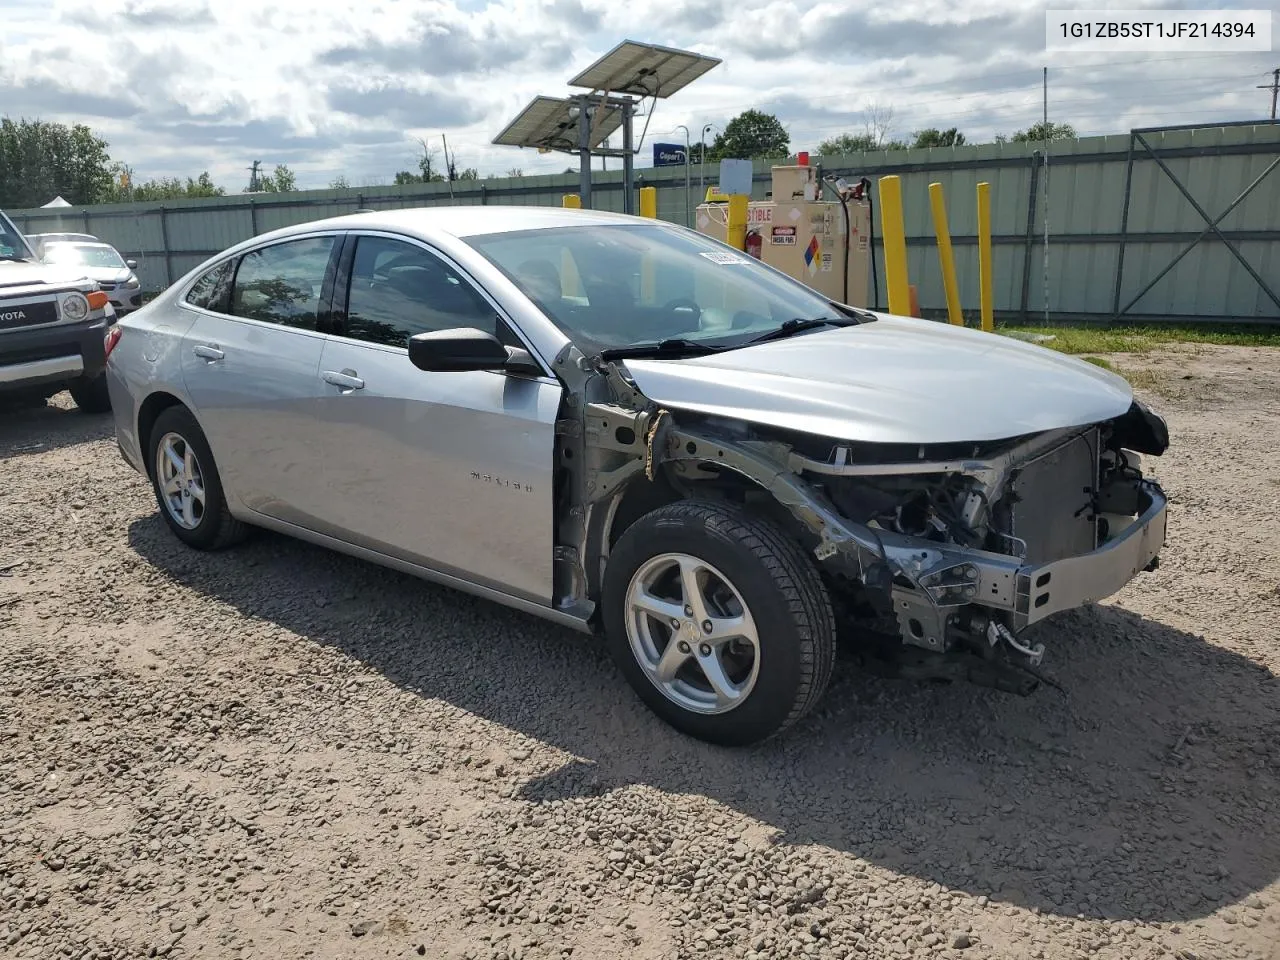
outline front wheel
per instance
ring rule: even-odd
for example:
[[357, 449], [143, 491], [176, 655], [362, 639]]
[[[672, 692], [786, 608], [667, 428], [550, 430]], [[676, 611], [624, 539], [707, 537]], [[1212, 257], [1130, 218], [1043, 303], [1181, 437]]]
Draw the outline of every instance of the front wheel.
[[764, 740], [794, 724], [817, 704], [830, 679], [835, 650], [835, 625], [830, 601], [815, 566], [797, 542], [772, 523], [729, 504], [688, 500], [659, 508], [637, 521], [619, 539], [606, 568], [603, 599], [606, 634], [612, 657], [643, 701], [670, 725], [691, 736], [720, 745], [741, 746]]
[[68, 384], [69, 393], [80, 411], [89, 414], [99, 414], [112, 411], [106, 374], [102, 372], [92, 378], [79, 377]]

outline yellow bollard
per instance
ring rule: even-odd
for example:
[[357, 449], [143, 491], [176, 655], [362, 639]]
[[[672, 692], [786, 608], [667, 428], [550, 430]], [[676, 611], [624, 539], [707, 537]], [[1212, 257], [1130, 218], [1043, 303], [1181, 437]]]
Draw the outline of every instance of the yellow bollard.
[[728, 197], [726, 242], [738, 250], [745, 250], [745, 244], [748, 221], [749, 203], [749, 195], [735, 194]]
[[577, 194], [567, 194], [563, 195], [562, 204], [563, 207], [568, 208], [581, 209], [581, 197]]
[[979, 252], [981, 329], [990, 332], [994, 329], [993, 314], [993, 285], [990, 210], [990, 185], [986, 182], [979, 182], [977, 186], [977, 209]]
[[[656, 278], [655, 267], [652, 252], [644, 254], [641, 263], [641, 303], [647, 305], [653, 305], [656, 297]], [[646, 218], [657, 219], [657, 191], [656, 187], [649, 186], [639, 189], [639, 215]]]
[[648, 187], [642, 187], [639, 191], [639, 215], [642, 217], [657, 219], [657, 191], [656, 187]]
[[910, 297], [906, 256], [905, 229], [902, 206], [900, 177], [892, 175], [880, 178], [878, 182], [884, 255], [884, 264], [889, 313], [900, 316], [910, 316]]
[[929, 184], [929, 191], [931, 203], [949, 322], [954, 325], [964, 325], [958, 289], [954, 259], [947, 219], [942, 184], [937, 182]]

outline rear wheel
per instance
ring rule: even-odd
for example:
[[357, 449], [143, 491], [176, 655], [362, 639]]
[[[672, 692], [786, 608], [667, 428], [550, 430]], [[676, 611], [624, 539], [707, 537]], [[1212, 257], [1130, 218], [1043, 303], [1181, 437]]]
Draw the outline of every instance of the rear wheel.
[[82, 412], [90, 414], [99, 414], [112, 411], [105, 371], [92, 378], [79, 377], [68, 384], [68, 389], [76, 405]]
[[687, 734], [716, 744], [738, 746], [759, 742], [791, 726], [814, 707], [829, 682], [835, 650], [835, 625], [830, 602], [813, 562], [790, 536], [773, 524], [732, 505], [691, 501], [664, 506], [642, 517], [622, 535], [607, 564], [603, 596], [606, 633], [612, 656], [643, 701], [669, 724]]
[[172, 406], [160, 413], [150, 432], [149, 471], [162, 517], [176, 536], [188, 545], [198, 549], [218, 549], [243, 540], [249, 528], [230, 514], [211, 450], [194, 416], [184, 406]]

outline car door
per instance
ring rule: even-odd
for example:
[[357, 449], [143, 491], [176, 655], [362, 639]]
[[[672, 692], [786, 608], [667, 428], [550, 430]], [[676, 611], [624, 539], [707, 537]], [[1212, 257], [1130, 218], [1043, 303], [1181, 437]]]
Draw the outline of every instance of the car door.
[[226, 491], [248, 508], [271, 517], [304, 525], [311, 520], [305, 482], [322, 458], [316, 449], [315, 404], [320, 398], [322, 383], [317, 376], [325, 338], [318, 328], [322, 304], [327, 303], [339, 234], [326, 234], [283, 240], [247, 252], [231, 263], [225, 293], [205, 309], [190, 305], [199, 315], [185, 337], [182, 356], [184, 383], [215, 457]]
[[554, 378], [490, 372], [423, 372], [409, 362], [407, 338], [429, 330], [476, 327], [496, 333], [512, 346], [523, 344], [492, 302], [453, 265], [424, 244], [390, 235], [363, 232], [349, 237], [335, 291], [334, 332], [325, 342], [319, 370], [324, 389], [321, 414], [333, 453], [326, 458], [323, 472], [331, 530], [349, 542], [537, 602], [549, 602], [552, 596], [554, 427], [562, 389]]

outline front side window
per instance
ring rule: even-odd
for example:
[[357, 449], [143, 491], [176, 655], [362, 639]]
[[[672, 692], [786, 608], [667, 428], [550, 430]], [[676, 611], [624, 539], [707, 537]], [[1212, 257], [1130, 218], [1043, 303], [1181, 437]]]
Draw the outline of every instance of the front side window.
[[234, 270], [234, 260], [229, 259], [215, 266], [202, 275], [191, 287], [185, 299], [189, 303], [195, 306], [219, 312], [227, 312], [232, 277]]
[[468, 237], [466, 241], [505, 274], [569, 337], [585, 349], [618, 348], [676, 339], [731, 347], [779, 327], [788, 321], [850, 316], [812, 289], [770, 269], [757, 260], [693, 232], [646, 224], [544, 228]]
[[231, 299], [231, 313], [236, 316], [308, 330], [316, 330], [325, 277], [335, 239], [330, 236], [280, 242], [244, 255], [236, 272]]
[[351, 272], [344, 335], [359, 340], [407, 348], [409, 337], [424, 332], [469, 327], [500, 335], [495, 310], [467, 281], [440, 259], [421, 247], [399, 240], [373, 236], [361, 236], [357, 240]]

